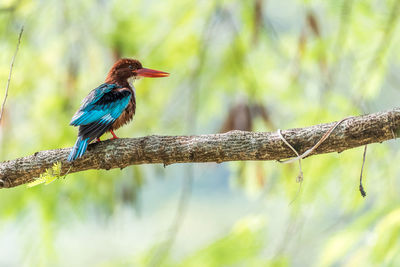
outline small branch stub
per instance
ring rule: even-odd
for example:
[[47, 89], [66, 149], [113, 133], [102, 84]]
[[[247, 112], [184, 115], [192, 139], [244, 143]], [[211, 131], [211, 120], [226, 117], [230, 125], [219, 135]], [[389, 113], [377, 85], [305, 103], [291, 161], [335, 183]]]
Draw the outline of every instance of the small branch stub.
[[362, 196], [363, 197], [365, 198], [366, 197], [366, 193], [363, 186], [362, 181], [364, 167], [366, 158], [367, 146], [368, 145], [365, 145], [363, 155], [363, 160], [360, 174], [359, 189], [360, 192]]

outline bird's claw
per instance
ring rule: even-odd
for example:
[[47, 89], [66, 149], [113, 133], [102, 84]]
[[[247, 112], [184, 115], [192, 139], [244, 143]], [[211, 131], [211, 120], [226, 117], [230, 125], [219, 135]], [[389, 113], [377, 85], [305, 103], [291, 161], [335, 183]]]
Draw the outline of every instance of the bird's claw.
[[119, 139], [115, 134], [113, 131], [114, 130], [110, 130], [110, 132], [112, 135], [113, 137], [109, 140]]

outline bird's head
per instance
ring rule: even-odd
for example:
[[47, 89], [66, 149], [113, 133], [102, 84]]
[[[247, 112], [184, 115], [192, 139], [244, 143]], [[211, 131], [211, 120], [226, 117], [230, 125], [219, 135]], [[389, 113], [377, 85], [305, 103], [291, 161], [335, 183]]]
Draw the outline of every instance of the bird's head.
[[119, 59], [113, 66], [110, 70], [107, 77], [106, 81], [125, 81], [131, 78], [138, 79], [136, 78], [147, 77], [155, 78], [160, 77], [165, 77], [169, 76], [169, 73], [152, 69], [144, 68], [141, 63], [137, 60], [133, 59], [129, 59], [123, 58], [125, 59]]

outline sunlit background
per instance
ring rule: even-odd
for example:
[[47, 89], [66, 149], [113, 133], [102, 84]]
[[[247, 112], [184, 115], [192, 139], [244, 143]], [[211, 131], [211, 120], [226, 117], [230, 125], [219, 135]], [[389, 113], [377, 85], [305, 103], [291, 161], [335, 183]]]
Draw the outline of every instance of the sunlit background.
[[[349, 116], [387, 110], [400, 104], [400, 0], [300, 0], [196, 1], [180, 0], [156, 1], [56, 0], [50, 1], [0, 0], [0, 97], [2, 101], [12, 58], [21, 26], [25, 28], [16, 60], [0, 132], [0, 160], [6, 160], [29, 155], [37, 151], [73, 146], [78, 130], [68, 125], [70, 119], [88, 92], [102, 83], [113, 62], [122, 56], [139, 59], [144, 66], [170, 72], [170, 78], [141, 80], [135, 83], [137, 90], [137, 111], [133, 122], [118, 131], [119, 137], [139, 137], [153, 134], [172, 135], [208, 134], [238, 129], [252, 131], [273, 131], [334, 121]], [[143, 165], [108, 171], [96, 170], [70, 174], [47, 185], [0, 190], [0, 266], [355, 266], [400, 266], [400, 157], [398, 140], [368, 146], [364, 175], [364, 186], [368, 196], [363, 200], [358, 189], [363, 147], [341, 153], [314, 156], [303, 161], [304, 182], [297, 184], [298, 165], [273, 162], [242, 162], [211, 164]]]

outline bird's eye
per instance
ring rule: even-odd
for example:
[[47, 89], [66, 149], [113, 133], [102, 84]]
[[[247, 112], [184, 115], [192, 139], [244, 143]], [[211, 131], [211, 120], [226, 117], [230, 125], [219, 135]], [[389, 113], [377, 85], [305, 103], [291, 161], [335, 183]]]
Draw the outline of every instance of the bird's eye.
[[133, 70], [133, 66], [131, 65], [128, 66], [129, 69]]

